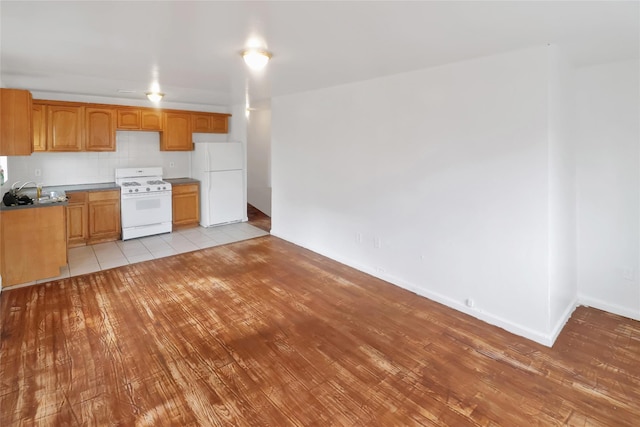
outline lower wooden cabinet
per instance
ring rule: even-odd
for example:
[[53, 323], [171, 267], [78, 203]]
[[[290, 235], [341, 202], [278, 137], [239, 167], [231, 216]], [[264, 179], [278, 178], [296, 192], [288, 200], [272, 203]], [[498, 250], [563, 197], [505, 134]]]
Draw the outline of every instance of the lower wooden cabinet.
[[65, 206], [57, 206], [8, 210], [0, 212], [0, 233], [2, 237], [0, 241], [0, 270], [2, 277], [2, 286], [6, 287], [60, 275], [60, 267], [67, 265], [67, 249], [65, 240]]
[[100, 242], [111, 241], [120, 239], [121, 233], [120, 208], [120, 190], [114, 190], [110, 191], [103, 191], [89, 192], [88, 212], [89, 214], [89, 230], [88, 243], [91, 244]]
[[103, 242], [119, 240], [121, 236], [120, 207], [120, 190], [107, 190], [103, 191], [73, 192], [68, 193], [69, 203], [67, 207], [67, 247], [74, 247]]
[[199, 209], [199, 183], [190, 183], [186, 184], [172, 184], [172, 204], [173, 230], [198, 226], [200, 218]]
[[88, 203], [87, 205], [88, 196], [88, 192], [75, 192], [71, 193], [68, 193], [68, 204], [66, 212], [67, 216], [66, 220], [67, 226], [67, 245], [69, 248], [73, 247], [86, 245], [88, 240]]

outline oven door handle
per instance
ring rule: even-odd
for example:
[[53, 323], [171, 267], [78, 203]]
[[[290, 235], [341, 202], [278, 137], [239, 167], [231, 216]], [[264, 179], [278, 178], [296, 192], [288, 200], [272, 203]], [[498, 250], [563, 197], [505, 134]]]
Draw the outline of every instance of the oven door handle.
[[145, 198], [171, 197], [171, 191], [160, 191], [162, 192], [137, 193], [127, 194], [123, 194], [121, 197], [122, 200], [135, 200]]

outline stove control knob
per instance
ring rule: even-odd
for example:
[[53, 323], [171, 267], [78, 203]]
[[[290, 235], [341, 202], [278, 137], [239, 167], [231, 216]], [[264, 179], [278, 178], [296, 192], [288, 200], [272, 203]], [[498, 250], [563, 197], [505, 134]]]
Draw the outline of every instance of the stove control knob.
[[157, 187], [158, 192], [160, 190], [162, 189], [159, 187]]
[[133, 190], [129, 189], [128, 192], [131, 193], [132, 191]]
[[138, 189], [137, 188], [133, 191], [138, 192]]
[[166, 190], [166, 187], [164, 186], [161, 188], [164, 190]]
[[146, 189], [147, 192], [151, 190], [150, 189], [148, 186]]

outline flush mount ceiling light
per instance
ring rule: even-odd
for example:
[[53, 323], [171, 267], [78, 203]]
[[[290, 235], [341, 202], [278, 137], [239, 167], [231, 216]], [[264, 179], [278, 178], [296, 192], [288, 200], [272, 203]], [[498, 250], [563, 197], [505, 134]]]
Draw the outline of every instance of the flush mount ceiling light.
[[154, 103], [160, 102], [160, 100], [164, 97], [164, 93], [158, 92], [145, 92], [146, 95], [149, 100], [150, 101]]
[[271, 53], [265, 50], [255, 49], [247, 49], [241, 53], [246, 64], [253, 70], [260, 70], [264, 68], [272, 57]]

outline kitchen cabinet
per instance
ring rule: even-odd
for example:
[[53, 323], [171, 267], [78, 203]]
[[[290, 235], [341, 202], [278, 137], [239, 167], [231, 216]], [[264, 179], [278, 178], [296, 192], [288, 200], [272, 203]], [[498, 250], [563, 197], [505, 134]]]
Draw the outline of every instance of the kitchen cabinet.
[[5, 156], [30, 155], [33, 151], [32, 126], [31, 118], [32, 116], [32, 97], [30, 92], [26, 90], [10, 89], [0, 89], [0, 155]]
[[163, 115], [161, 110], [155, 110], [143, 109], [141, 112], [141, 130], [150, 131], [163, 131]]
[[117, 129], [124, 130], [162, 131], [162, 110], [130, 107], [132, 108], [118, 108], [117, 113]]
[[191, 117], [192, 123], [192, 132], [199, 133], [228, 133], [228, 115], [213, 113], [192, 113]]
[[114, 110], [110, 108], [85, 107], [84, 112], [85, 118], [84, 127], [85, 133], [84, 137], [85, 147], [85, 151], [115, 151], [116, 147], [115, 142], [115, 129], [116, 131]]
[[3, 287], [10, 286], [47, 278], [60, 276], [60, 267], [67, 265], [67, 255], [65, 225], [65, 206], [55, 206], [8, 210], [4, 210], [0, 212], [1, 239], [0, 244], [0, 263]]
[[166, 112], [163, 114], [164, 124], [164, 129], [160, 138], [160, 151], [189, 151], [193, 150], [192, 134], [191, 127], [191, 115], [188, 113]]
[[84, 122], [83, 117], [84, 106], [60, 105], [47, 105], [47, 151], [82, 151], [83, 147], [83, 138]]
[[116, 113], [117, 117], [117, 129], [122, 130], [140, 130], [140, 124], [141, 110], [138, 108], [119, 108]]
[[200, 218], [199, 211], [200, 206], [199, 199], [199, 183], [190, 183], [186, 184], [172, 184], [172, 208], [173, 230], [198, 226]]
[[66, 217], [67, 231], [67, 247], [71, 248], [73, 247], [86, 245], [89, 236], [88, 233], [88, 192], [73, 192], [67, 193], [68, 203], [66, 209], [67, 219]]
[[88, 193], [88, 228], [89, 226], [88, 241], [89, 244], [108, 241], [119, 240], [121, 235], [120, 206], [120, 190], [109, 190], [105, 191], [93, 191]]
[[67, 221], [67, 244], [68, 248], [89, 244], [118, 240], [121, 234], [120, 215], [120, 190], [114, 190], [68, 192]]
[[34, 102], [32, 109], [32, 123], [33, 145], [33, 151], [36, 152], [47, 151], [47, 137], [46, 114], [46, 105]]

